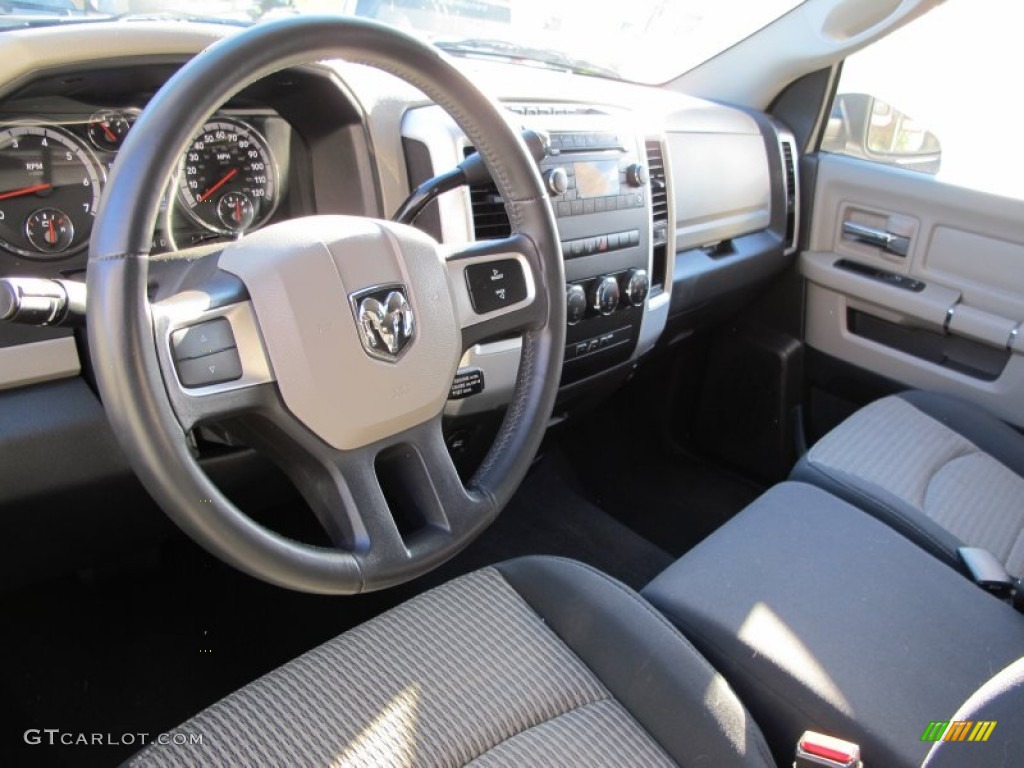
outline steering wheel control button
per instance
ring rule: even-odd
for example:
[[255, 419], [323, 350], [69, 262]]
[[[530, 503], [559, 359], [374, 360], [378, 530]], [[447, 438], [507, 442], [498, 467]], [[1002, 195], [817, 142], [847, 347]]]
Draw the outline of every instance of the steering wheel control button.
[[177, 361], [176, 366], [182, 385], [186, 388], [198, 388], [233, 381], [241, 378], [242, 370], [240, 358], [236, 348], [231, 348], [216, 353], [195, 358]]
[[178, 362], [210, 355], [232, 348], [236, 346], [230, 323], [226, 318], [219, 318], [175, 331], [171, 337], [172, 350], [174, 359]]
[[476, 368], [465, 368], [459, 370], [453, 380], [448, 400], [460, 400], [471, 396], [483, 392], [485, 387], [483, 370]]
[[521, 263], [515, 259], [505, 259], [470, 265], [465, 268], [465, 276], [473, 310], [478, 314], [483, 315], [515, 304], [527, 299], [527, 289], [525, 277]]

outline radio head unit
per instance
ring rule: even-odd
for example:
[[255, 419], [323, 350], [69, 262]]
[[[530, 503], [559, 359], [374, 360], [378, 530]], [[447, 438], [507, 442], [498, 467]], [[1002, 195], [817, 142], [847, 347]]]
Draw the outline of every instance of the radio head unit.
[[635, 140], [627, 143], [620, 135], [607, 133], [551, 133], [549, 152], [540, 165], [557, 216], [561, 218], [644, 208], [645, 198], [646, 171], [636, 154]]

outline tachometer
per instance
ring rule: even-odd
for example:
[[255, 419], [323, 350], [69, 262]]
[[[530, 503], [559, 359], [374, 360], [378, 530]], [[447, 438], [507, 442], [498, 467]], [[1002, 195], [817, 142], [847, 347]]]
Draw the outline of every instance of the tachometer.
[[100, 197], [103, 174], [101, 166], [85, 145], [60, 129], [44, 126], [26, 125], [0, 127], [0, 245], [20, 255], [34, 257], [63, 257], [79, 251], [87, 245]]
[[271, 216], [276, 206], [279, 187], [278, 171], [269, 147], [261, 135], [245, 123], [221, 118], [208, 122], [194, 140], [179, 163], [178, 199], [191, 217], [209, 230], [226, 234], [238, 234], [261, 225]]

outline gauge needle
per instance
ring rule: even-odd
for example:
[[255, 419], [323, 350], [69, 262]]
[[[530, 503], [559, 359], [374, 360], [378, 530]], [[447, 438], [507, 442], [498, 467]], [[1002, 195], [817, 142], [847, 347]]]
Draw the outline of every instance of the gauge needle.
[[101, 122], [99, 125], [107, 137], [111, 142], [117, 142], [117, 137], [112, 131], [109, 127], [107, 123]]
[[43, 183], [17, 189], [4, 193], [0, 194], [0, 200], [21, 196], [50, 189], [52, 185], [48, 183]]
[[238, 168], [232, 168], [216, 183], [197, 198], [198, 202], [203, 202], [209, 198], [212, 194], [238, 173]]
[[241, 223], [242, 220], [241, 201], [236, 201], [235, 208], [235, 218], [236, 222]]
[[52, 244], [56, 243], [57, 241], [56, 233], [55, 229], [54, 220], [51, 218], [48, 223], [49, 225], [49, 237], [48, 241]]

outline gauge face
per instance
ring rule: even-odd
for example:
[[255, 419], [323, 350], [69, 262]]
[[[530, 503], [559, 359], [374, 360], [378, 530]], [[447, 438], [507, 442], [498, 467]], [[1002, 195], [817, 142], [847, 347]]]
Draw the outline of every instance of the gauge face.
[[59, 209], [51, 208], [42, 208], [29, 215], [25, 225], [27, 238], [35, 249], [43, 253], [59, 253], [67, 250], [73, 242], [74, 236], [74, 225], [69, 215]]
[[191, 217], [209, 230], [226, 234], [238, 234], [261, 225], [271, 216], [276, 206], [279, 183], [276, 165], [265, 140], [250, 126], [234, 120], [219, 119], [206, 123], [179, 163], [178, 199]]
[[101, 166], [86, 147], [60, 129], [41, 126], [8, 126], [0, 128], [0, 246], [24, 256], [49, 257], [70, 255], [87, 246], [104, 179]]
[[90, 119], [87, 130], [88, 137], [94, 146], [101, 150], [109, 152], [117, 151], [123, 143], [131, 126], [129, 117], [123, 113], [109, 110], [96, 113]]

